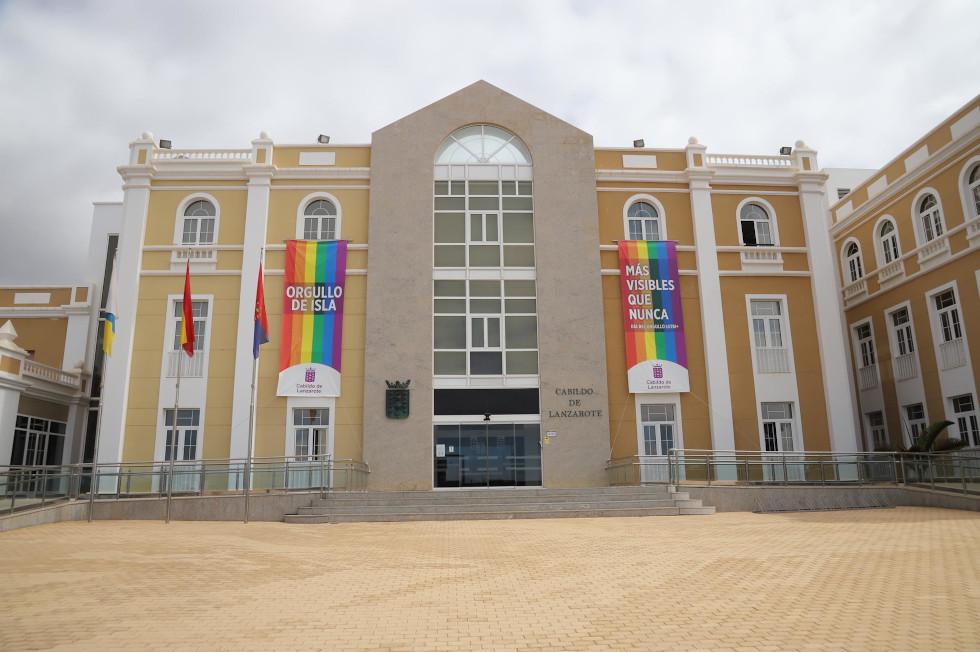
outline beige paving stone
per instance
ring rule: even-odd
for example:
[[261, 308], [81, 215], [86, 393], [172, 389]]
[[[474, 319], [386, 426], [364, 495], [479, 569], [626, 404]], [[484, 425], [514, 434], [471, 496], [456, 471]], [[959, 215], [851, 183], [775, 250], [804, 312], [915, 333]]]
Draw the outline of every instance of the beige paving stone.
[[269, 523], [131, 522], [64, 523], [3, 533], [0, 542], [0, 650], [54, 649], [65, 650], [283, 650], [287, 649], [464, 650], [980, 650], [980, 620], [973, 615], [980, 592], [980, 514], [935, 509], [899, 508], [888, 510], [776, 515], [720, 514], [705, 517], [436, 522], [302, 526]]

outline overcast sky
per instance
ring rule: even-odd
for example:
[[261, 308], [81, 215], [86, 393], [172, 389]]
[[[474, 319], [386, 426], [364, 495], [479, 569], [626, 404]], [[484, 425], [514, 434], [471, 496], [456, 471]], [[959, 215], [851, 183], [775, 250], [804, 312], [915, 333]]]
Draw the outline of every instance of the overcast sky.
[[371, 132], [481, 78], [593, 134], [597, 146], [623, 146], [642, 136], [648, 147], [681, 148], [693, 134], [713, 152], [771, 154], [801, 138], [819, 151], [822, 167], [879, 167], [980, 92], [980, 4], [977, 0], [765, 2], [526, 0], [489, 2], [351, 1], [276, 2], [171, 0], [165, 2], [0, 0], [0, 285], [82, 283], [93, 201], [119, 201], [123, 197], [116, 168], [128, 159], [128, 143], [146, 130], [173, 141], [175, 148], [244, 148], [264, 129], [280, 143], [312, 142], [320, 132], [340, 143], [369, 143]]

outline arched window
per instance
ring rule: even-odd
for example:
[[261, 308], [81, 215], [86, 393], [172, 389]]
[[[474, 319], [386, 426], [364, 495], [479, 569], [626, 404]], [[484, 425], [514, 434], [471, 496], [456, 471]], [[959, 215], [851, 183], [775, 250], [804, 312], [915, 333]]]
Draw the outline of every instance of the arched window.
[[531, 164], [530, 154], [525, 145], [513, 134], [503, 129], [490, 125], [474, 125], [460, 129], [450, 135], [437, 152], [435, 164], [513, 164], [526, 165]]
[[973, 214], [966, 219], [980, 217], [980, 164], [976, 164], [973, 168], [969, 175], [967, 183], [967, 199], [968, 205]]
[[890, 263], [898, 259], [900, 254], [897, 237], [897, 233], [893, 223], [889, 220], [882, 223], [878, 231], [878, 237], [884, 264]]
[[849, 272], [850, 282], [854, 282], [863, 277], [863, 269], [859, 245], [852, 241], [845, 246], [845, 262]]
[[316, 199], [308, 204], [304, 211], [304, 222], [303, 239], [310, 240], [333, 240], [337, 238], [336, 226], [337, 220], [337, 209], [331, 201], [324, 199]]
[[209, 200], [198, 199], [188, 205], [184, 212], [182, 235], [181, 243], [185, 245], [209, 245], [214, 243], [216, 208]]
[[627, 213], [628, 239], [633, 240], [641, 240], [654, 241], [662, 239], [662, 232], [658, 210], [650, 203], [645, 201], [636, 201], [629, 206]]
[[740, 231], [742, 244], [746, 246], [772, 246], [774, 242], [771, 216], [766, 209], [758, 203], [747, 203], [739, 210]]
[[940, 208], [936, 197], [932, 194], [927, 194], [919, 200], [918, 207], [918, 216], [922, 235], [923, 243], [931, 241], [942, 235], [944, 231]]

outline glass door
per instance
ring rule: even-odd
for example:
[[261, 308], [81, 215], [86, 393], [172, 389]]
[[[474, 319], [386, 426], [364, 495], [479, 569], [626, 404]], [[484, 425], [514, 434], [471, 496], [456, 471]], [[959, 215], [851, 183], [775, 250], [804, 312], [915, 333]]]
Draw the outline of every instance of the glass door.
[[528, 486], [541, 486], [541, 449], [539, 424], [475, 424], [435, 425], [434, 430], [434, 487], [439, 488], [455, 487], [468, 488]]

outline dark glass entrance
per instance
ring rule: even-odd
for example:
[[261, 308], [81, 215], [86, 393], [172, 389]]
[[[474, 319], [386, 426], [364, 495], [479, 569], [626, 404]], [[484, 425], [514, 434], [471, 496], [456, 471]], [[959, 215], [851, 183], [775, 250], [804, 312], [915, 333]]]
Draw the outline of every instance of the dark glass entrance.
[[541, 449], [539, 424], [468, 424], [434, 425], [434, 447], [435, 471], [434, 484], [435, 488], [456, 487], [471, 488], [486, 487], [541, 486]]

